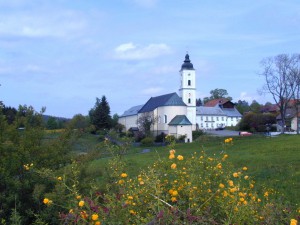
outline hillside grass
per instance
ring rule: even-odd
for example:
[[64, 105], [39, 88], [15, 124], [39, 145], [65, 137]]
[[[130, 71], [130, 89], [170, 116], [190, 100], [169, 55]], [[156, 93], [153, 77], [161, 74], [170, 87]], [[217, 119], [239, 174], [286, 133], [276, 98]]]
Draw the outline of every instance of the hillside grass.
[[[271, 194], [272, 198], [278, 199], [299, 208], [300, 199], [300, 135], [282, 135], [275, 137], [254, 136], [248, 137], [234, 137], [233, 144], [224, 145], [224, 137], [213, 137], [205, 135], [196, 141], [192, 143], [179, 144], [175, 146], [177, 153], [184, 156], [188, 156], [195, 152], [204, 151], [207, 155], [211, 155], [225, 153], [229, 155], [229, 160], [235, 169], [239, 169], [244, 166], [248, 167], [248, 173], [257, 182], [256, 189], [259, 193], [267, 189]], [[160, 157], [168, 157], [170, 147], [146, 147], [151, 151], [147, 153], [138, 153], [143, 148], [136, 148], [132, 147], [124, 157], [127, 166], [126, 171], [131, 177], [139, 174], [141, 170], [147, 170], [147, 166], [152, 164]], [[101, 185], [105, 181], [106, 169], [109, 158], [100, 158], [92, 161], [86, 167], [86, 175], [95, 178]], [[91, 143], [97, 143], [90, 136], [89, 139], [82, 142]]]

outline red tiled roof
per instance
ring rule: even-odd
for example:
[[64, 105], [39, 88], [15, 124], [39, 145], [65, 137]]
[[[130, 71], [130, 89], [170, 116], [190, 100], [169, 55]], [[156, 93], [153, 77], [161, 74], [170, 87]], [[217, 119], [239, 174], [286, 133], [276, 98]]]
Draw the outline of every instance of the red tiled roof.
[[226, 103], [227, 102], [229, 102], [229, 100], [225, 98], [221, 98], [217, 99], [211, 100], [206, 103], [205, 102], [205, 106], [212, 107], [217, 106], [215, 105], [220, 104], [222, 105]]

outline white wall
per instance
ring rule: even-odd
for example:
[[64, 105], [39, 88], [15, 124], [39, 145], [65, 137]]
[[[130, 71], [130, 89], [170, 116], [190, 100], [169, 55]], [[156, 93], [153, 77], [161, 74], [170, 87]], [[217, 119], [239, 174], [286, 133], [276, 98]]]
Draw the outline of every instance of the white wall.
[[126, 132], [129, 128], [133, 127], [137, 127], [137, 115], [131, 115], [133, 116], [121, 117], [119, 118], [118, 122], [121, 124], [125, 126], [125, 128]]

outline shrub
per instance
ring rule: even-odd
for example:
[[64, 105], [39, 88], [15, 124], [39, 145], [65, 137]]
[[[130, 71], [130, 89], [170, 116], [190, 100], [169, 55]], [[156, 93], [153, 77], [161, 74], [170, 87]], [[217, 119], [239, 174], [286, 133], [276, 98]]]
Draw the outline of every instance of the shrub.
[[195, 130], [197, 131], [193, 131], [192, 134], [193, 140], [195, 140], [200, 137], [200, 136], [205, 134], [203, 130]]
[[166, 135], [163, 131], [162, 133], [156, 136], [155, 141], [156, 142], [164, 142], [165, 140]]
[[154, 141], [152, 137], [147, 137], [141, 140], [141, 145], [144, 146], [152, 146], [154, 143]]
[[[110, 180], [107, 184], [105, 193], [92, 189], [88, 197], [81, 196], [73, 185], [66, 180], [60, 180], [62, 187], [72, 186], [66, 189], [70, 199], [63, 203], [66, 209], [61, 211], [61, 218], [65, 224], [82, 224], [99, 222], [105, 224], [208, 224], [213, 224], [217, 225], [226, 224], [287, 224], [292, 217], [291, 212], [282, 207], [280, 203], [270, 202], [269, 197], [273, 193], [266, 188], [262, 193], [255, 192], [255, 186], [258, 185], [248, 173], [248, 168], [244, 166], [237, 170], [232, 170], [228, 159], [228, 155], [224, 152], [217, 156], [208, 156], [205, 151], [196, 152], [190, 156], [178, 155], [174, 149], [165, 154], [136, 177], [130, 176], [126, 170], [126, 166], [120, 162], [119, 158], [111, 159], [109, 164], [110, 172]], [[50, 207], [55, 206], [56, 202], [50, 204], [46, 201], [46, 205]]]

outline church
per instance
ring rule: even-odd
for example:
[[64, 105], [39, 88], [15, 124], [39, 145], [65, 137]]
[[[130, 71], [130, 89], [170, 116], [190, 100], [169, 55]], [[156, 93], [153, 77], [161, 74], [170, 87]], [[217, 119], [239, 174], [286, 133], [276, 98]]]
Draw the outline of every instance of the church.
[[196, 106], [196, 72], [191, 62], [188, 54], [187, 54], [179, 72], [180, 74], [180, 86], [178, 94], [176, 92], [150, 98], [145, 104], [132, 107], [124, 112], [119, 118], [119, 123], [123, 125], [127, 131], [131, 129], [138, 129], [138, 119], [144, 116], [149, 116], [154, 119], [151, 127], [151, 131], [154, 136], [161, 134], [161, 133], [173, 135], [177, 138], [184, 136], [185, 142], [192, 142], [192, 131], [199, 129], [203, 130], [212, 129], [223, 128], [227, 126], [236, 126], [242, 116], [237, 110], [232, 102], [226, 99], [216, 99], [208, 102], [203, 106]]

